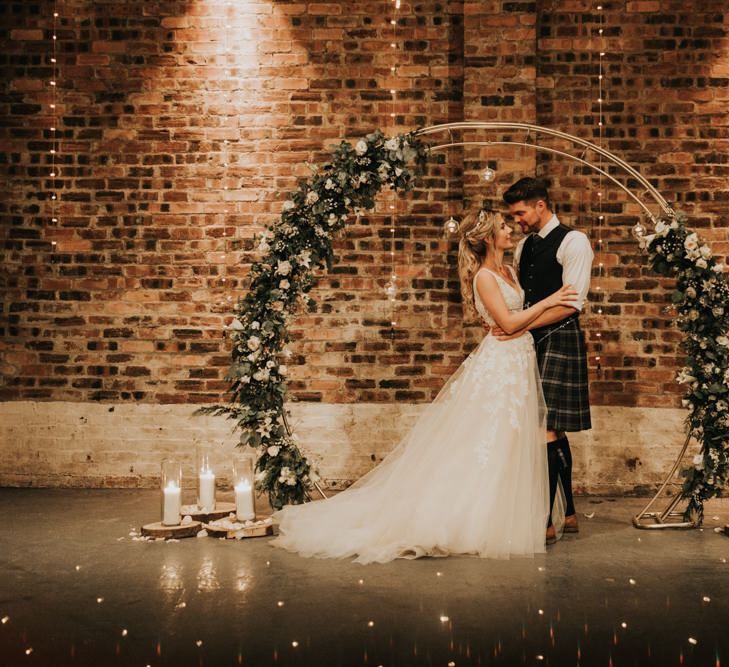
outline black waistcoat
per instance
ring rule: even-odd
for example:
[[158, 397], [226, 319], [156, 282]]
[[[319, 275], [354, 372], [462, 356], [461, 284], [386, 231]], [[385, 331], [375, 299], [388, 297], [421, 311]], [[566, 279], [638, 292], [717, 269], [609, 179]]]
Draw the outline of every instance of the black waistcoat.
[[523, 246], [519, 264], [519, 278], [525, 293], [525, 308], [538, 302], [561, 288], [563, 284], [562, 279], [563, 268], [557, 260], [557, 251], [565, 236], [572, 230], [561, 223], [543, 239], [534, 234], [528, 237]]

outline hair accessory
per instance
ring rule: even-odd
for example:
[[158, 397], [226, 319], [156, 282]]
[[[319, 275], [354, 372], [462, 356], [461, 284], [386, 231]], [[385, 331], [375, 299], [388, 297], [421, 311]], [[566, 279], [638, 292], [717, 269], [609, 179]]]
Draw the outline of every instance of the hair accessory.
[[477, 237], [481, 229], [485, 226], [486, 218], [486, 212], [482, 209], [478, 215], [477, 224], [463, 236], [471, 242], [479, 240]]

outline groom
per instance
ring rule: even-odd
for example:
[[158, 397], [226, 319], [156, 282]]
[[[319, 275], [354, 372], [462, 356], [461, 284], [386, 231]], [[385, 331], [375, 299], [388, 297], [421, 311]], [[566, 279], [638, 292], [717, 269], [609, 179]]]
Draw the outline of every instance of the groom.
[[572, 456], [566, 433], [591, 429], [588, 389], [587, 358], [584, 336], [580, 328], [579, 317], [589, 289], [593, 252], [586, 234], [563, 225], [552, 211], [546, 184], [542, 180], [528, 177], [516, 181], [503, 195], [511, 215], [526, 235], [514, 251], [514, 260], [525, 295], [525, 309], [568, 283], [579, 295], [573, 307], [559, 306], [551, 308], [528, 326], [534, 340], [547, 411], [547, 442], [550, 497], [550, 514], [546, 535], [547, 544], [554, 543], [556, 536], [551, 516], [558, 480], [562, 482], [566, 503], [564, 532], [578, 533], [578, 525], [572, 491]]

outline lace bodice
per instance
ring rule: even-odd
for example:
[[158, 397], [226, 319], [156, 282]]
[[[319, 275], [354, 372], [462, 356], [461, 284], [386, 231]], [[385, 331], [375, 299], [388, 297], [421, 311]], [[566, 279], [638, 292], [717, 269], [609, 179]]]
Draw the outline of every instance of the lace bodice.
[[[516, 279], [513, 269], [509, 269], [517, 285], [516, 288], [497, 273], [486, 268], [483, 268], [478, 271], [488, 271], [495, 277], [507, 307], [512, 312], [523, 310], [524, 296], [524, 292]], [[474, 300], [476, 309], [479, 314], [490, 326], [494, 326], [495, 322], [481, 301], [476, 286], [476, 280], [479, 272], [477, 272], [473, 279], [474, 291]]]

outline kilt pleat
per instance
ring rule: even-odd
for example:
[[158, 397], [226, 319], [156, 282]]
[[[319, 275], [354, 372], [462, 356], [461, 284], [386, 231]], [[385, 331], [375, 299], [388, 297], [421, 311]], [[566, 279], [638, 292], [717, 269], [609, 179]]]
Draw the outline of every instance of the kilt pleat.
[[587, 361], [587, 356], [584, 335], [579, 326], [579, 322], [576, 318], [564, 324], [559, 324], [549, 330], [541, 329], [533, 332], [537, 357], [547, 411], [547, 426], [548, 430], [573, 432], [591, 429]]

